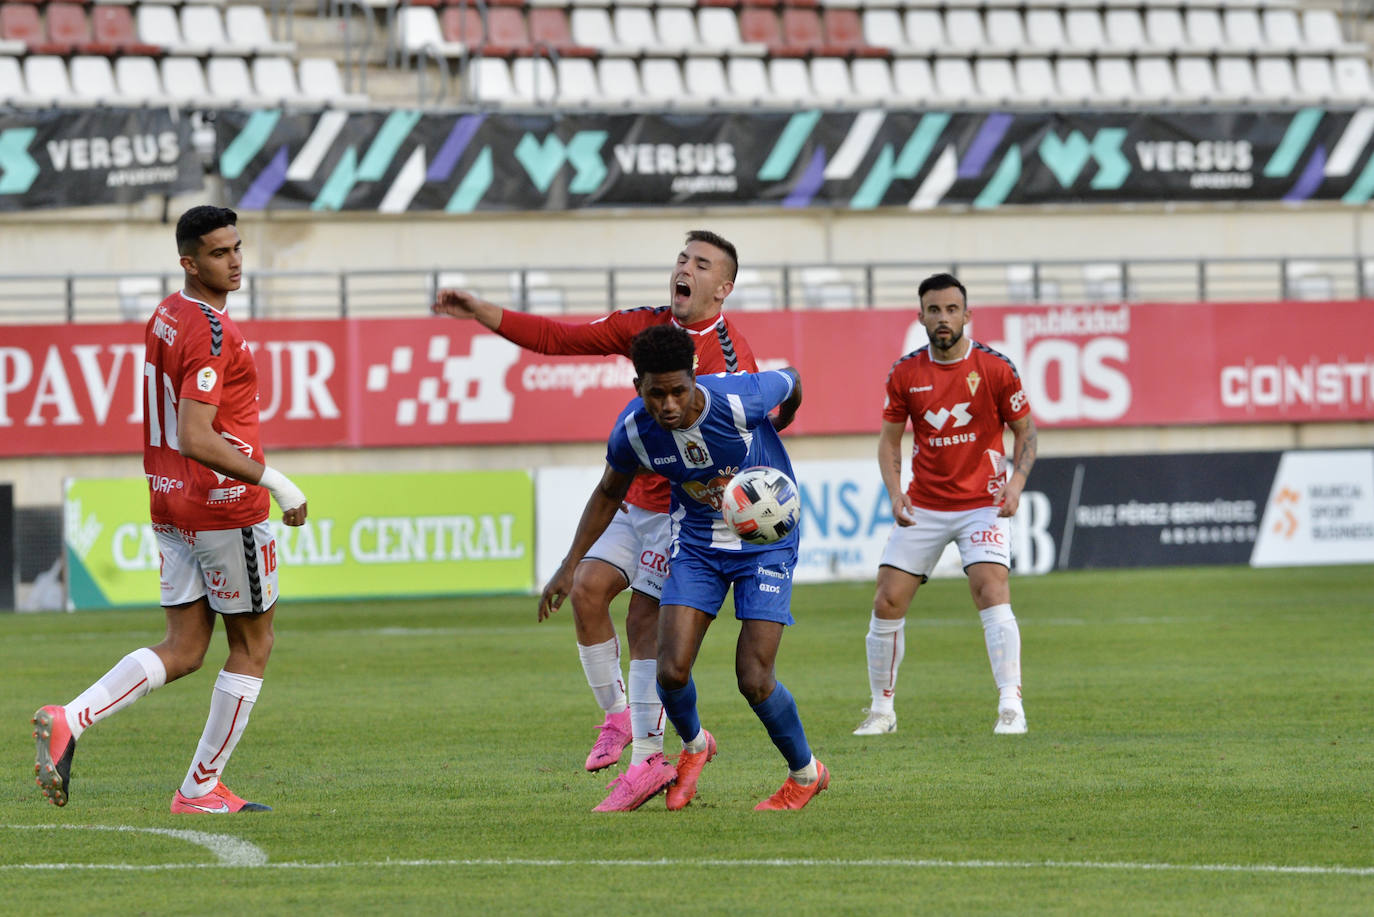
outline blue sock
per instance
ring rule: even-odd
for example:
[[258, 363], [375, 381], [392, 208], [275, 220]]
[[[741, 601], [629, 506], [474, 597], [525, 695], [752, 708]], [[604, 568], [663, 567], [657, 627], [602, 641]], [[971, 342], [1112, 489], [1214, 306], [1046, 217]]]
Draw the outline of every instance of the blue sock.
[[689, 677], [687, 683], [682, 688], [674, 690], [665, 689], [661, 684], [656, 682], [657, 693], [664, 707], [667, 716], [684, 743], [688, 742], [695, 738], [701, 730], [700, 720], [697, 709], [697, 694], [693, 678]]
[[794, 699], [780, 681], [768, 698], [752, 708], [765, 727], [775, 745], [786, 759], [790, 770], [799, 771], [810, 763], [812, 756]]

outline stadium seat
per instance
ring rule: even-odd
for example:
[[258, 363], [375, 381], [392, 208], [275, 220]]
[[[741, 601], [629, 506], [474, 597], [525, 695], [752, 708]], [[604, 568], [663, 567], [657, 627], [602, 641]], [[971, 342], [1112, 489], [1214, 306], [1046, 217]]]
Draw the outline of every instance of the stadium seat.
[[72, 91], [75, 96], [91, 104], [103, 103], [107, 105], [118, 101], [119, 92], [109, 58], [104, 56], [84, 55], [76, 55], [69, 60], [69, 68]]
[[1117, 303], [1125, 301], [1128, 297], [1122, 278], [1122, 266], [1114, 262], [1101, 262], [1082, 264], [1082, 277], [1085, 297], [1089, 302], [1102, 303]]
[[908, 47], [908, 42], [904, 32], [900, 15], [896, 9], [882, 9], [869, 7], [864, 9], [861, 16], [862, 32], [864, 40], [869, 46], [898, 50]]
[[717, 58], [705, 58], [689, 57], [684, 63], [684, 79], [687, 97], [697, 101], [712, 103], [720, 102], [729, 98], [730, 90], [726, 79], [724, 62]]
[[1258, 97], [1263, 100], [1272, 101], [1288, 101], [1297, 97], [1298, 91], [1292, 62], [1287, 57], [1261, 57], [1255, 61], [1255, 83]]
[[528, 25], [531, 44], [537, 48], [546, 47], [551, 48], [561, 57], [594, 57], [600, 53], [593, 47], [579, 45], [573, 40], [567, 14], [563, 8], [531, 8], [529, 12]]
[[760, 271], [753, 268], [740, 268], [737, 272], [733, 291], [730, 298], [731, 305], [743, 311], [772, 310], [777, 306], [776, 290], [774, 285], [765, 281]]
[[459, 58], [466, 54], [467, 46], [461, 43], [448, 40], [443, 37], [438, 17], [434, 9], [426, 6], [404, 6], [396, 11], [396, 48], [407, 61], [425, 48], [430, 48], [442, 57]]
[[1109, 9], [1105, 12], [1104, 23], [1104, 35], [1106, 42], [1106, 47], [1116, 52], [1134, 52], [1146, 47], [1147, 43], [1145, 32], [1139, 12], [1134, 9]]
[[1374, 87], [1371, 83], [1370, 69], [1368, 60], [1362, 57], [1337, 57], [1333, 64], [1333, 72], [1336, 95], [1342, 98], [1365, 101], [1374, 96]]
[[1144, 24], [1146, 45], [1154, 52], [1172, 53], [1187, 46], [1187, 40], [1182, 12], [1177, 8], [1150, 7], [1145, 10]]
[[1284, 293], [1286, 298], [1304, 301], [1329, 301], [1335, 298], [1335, 285], [1330, 272], [1330, 266], [1321, 262], [1301, 260], [1292, 260], [1284, 263]]
[[766, 67], [762, 59], [747, 57], [737, 57], [727, 60], [726, 65], [727, 82], [732, 100], [747, 102], [757, 102], [769, 98], [770, 94]]
[[[560, 287], [554, 286], [548, 272], [540, 270], [526, 270], [509, 273], [508, 280], [510, 295], [515, 308], [528, 312], [545, 314], [560, 313], [564, 310], [564, 290]], [[620, 63], [631, 63], [621, 59]]]
[[857, 297], [855, 284], [847, 281], [841, 268], [828, 267], [805, 267], [800, 270], [801, 293], [803, 300], [808, 308], [846, 310], [856, 308]]
[[635, 61], [627, 58], [613, 57], [605, 57], [598, 61], [596, 66], [601, 98], [608, 101], [626, 103], [633, 103], [642, 98], [644, 94]]
[[169, 53], [182, 55], [203, 56], [209, 54], [211, 50], [209, 46], [201, 42], [183, 38], [174, 8], [154, 3], [141, 3], [137, 8], [135, 15], [140, 43], [159, 46], [165, 49]]
[[950, 8], [944, 14], [944, 30], [949, 47], [965, 51], [982, 50], [987, 44], [981, 13], [975, 9]]
[[1220, 13], [1217, 9], [1189, 8], [1184, 13], [1188, 49], [1199, 52], [1214, 51], [1227, 45], [1227, 40]]
[[1261, 10], [1261, 26], [1265, 45], [1270, 48], [1289, 50], [1296, 50], [1305, 44], [1297, 10], [1290, 8], [1272, 8]]
[[597, 83], [595, 66], [592, 60], [587, 58], [563, 57], [558, 59], [555, 69], [558, 98], [561, 104], [578, 104], [592, 102], [599, 98], [600, 92]]
[[963, 57], [937, 58], [934, 63], [933, 72], [937, 97], [951, 104], [975, 101], [978, 97], [978, 90], [975, 83], [970, 59]]
[[808, 82], [815, 98], [823, 104], [827, 103], [850, 104], [855, 100], [856, 95], [851, 76], [849, 63], [843, 57], [814, 57], [809, 62]]
[[601, 8], [579, 7], [571, 9], [570, 20], [571, 32], [574, 43], [583, 46], [596, 48], [600, 54], [635, 54], [639, 49], [619, 47], [615, 37], [609, 11]]
[[[482, 53], [498, 56], [517, 56], [530, 53], [532, 47], [525, 16], [521, 9], [510, 7], [488, 7], [487, 18]], [[465, 6], [460, 9], [471, 10], [471, 7]], [[455, 38], [446, 32], [446, 37]], [[446, 16], [449, 9], [445, 9]]]
[[1017, 86], [1017, 98], [1029, 104], [1042, 104], [1054, 100], [1057, 96], [1052, 66], [1048, 57], [1034, 56], [1018, 57], [1014, 63], [1014, 74]]
[[469, 64], [464, 87], [465, 94], [475, 102], [503, 104], [518, 100], [508, 64], [504, 59], [483, 57], [472, 60]]
[[921, 8], [908, 8], [903, 15], [903, 22], [906, 38], [906, 47], [932, 51], [948, 46], [943, 19], [938, 10]]
[[1175, 81], [1173, 67], [1168, 58], [1162, 57], [1141, 57], [1136, 59], [1135, 81], [1140, 100], [1155, 103], [1169, 101], [1177, 97], [1178, 91]]
[[252, 102], [256, 96], [245, 59], [238, 57], [213, 57], [206, 64], [206, 85], [212, 99], [223, 104], [242, 104]]
[[781, 40], [784, 47], [793, 53], [810, 54], [844, 54], [842, 50], [827, 49], [819, 14], [816, 9], [793, 7], [783, 8], [781, 19]]
[[225, 27], [228, 40], [236, 45], [249, 47], [256, 54], [272, 56], [287, 56], [294, 55], [296, 51], [295, 42], [276, 41], [272, 36], [264, 7], [256, 4], [231, 5], [225, 9]]
[[1009, 59], [984, 57], [974, 61], [974, 76], [978, 94], [984, 101], [995, 104], [1003, 104], [1019, 99], [1020, 93], [1015, 78], [1012, 63]]
[[1027, 43], [1033, 50], [1059, 52], [1068, 47], [1061, 15], [1057, 10], [1032, 8], [1026, 12], [1026, 21]]
[[1257, 92], [1255, 81], [1254, 69], [1248, 57], [1230, 56], [1220, 56], [1216, 61], [1217, 86], [1219, 97], [1224, 100], [1248, 100], [1254, 98]]
[[[523, 102], [535, 104], [548, 104], [559, 98], [559, 86], [552, 60], [545, 58], [526, 58], [515, 59], [510, 65], [514, 90], [517, 97]], [[492, 7], [488, 13], [510, 8]], [[590, 66], [589, 62], [583, 60], [579, 62]]]
[[873, 46], [865, 40], [862, 22], [857, 9], [827, 8], [822, 11], [822, 29], [825, 40], [824, 47], [834, 56], [873, 56], [884, 57], [890, 53], [885, 48]]
[[1009, 53], [1024, 51], [1027, 45], [1027, 38], [1020, 13], [1014, 9], [994, 9], [987, 10], [985, 24], [986, 40], [989, 51]]
[[0, 6], [0, 37], [8, 42], [21, 43], [25, 52], [46, 55], [58, 55], [70, 53], [72, 49], [67, 45], [50, 42], [41, 20], [38, 7], [24, 3], [6, 3]]
[[1065, 15], [1064, 21], [1066, 37], [1066, 47], [1076, 53], [1094, 53], [1108, 45], [1104, 31], [1101, 17], [1095, 9], [1068, 9]]
[[773, 88], [767, 100], [771, 102], [787, 102], [802, 103], [814, 97], [816, 93], [811, 85], [806, 61], [798, 58], [774, 57], [767, 61], [769, 85]]
[[1226, 38], [1226, 43], [1220, 47], [1233, 54], [1254, 53], [1263, 49], [1265, 42], [1258, 10], [1237, 8], [1223, 10], [1222, 20]]
[[115, 53], [154, 56], [160, 54], [162, 50], [161, 46], [140, 42], [134, 21], [133, 14], [128, 6], [103, 4], [94, 6], [91, 13], [93, 38], [96, 42], [106, 44], [113, 48]]
[[613, 11], [612, 18], [617, 44], [623, 47], [635, 48], [647, 55], [662, 56], [666, 55], [671, 56], [679, 53], [678, 49], [670, 49], [660, 41], [655, 25], [653, 12], [648, 7], [631, 7], [619, 6]]
[[251, 73], [256, 97], [273, 103], [299, 101], [301, 96], [294, 67], [288, 58], [280, 57], [257, 56], [251, 61]]
[[1207, 57], [1181, 56], [1175, 59], [1176, 80], [1180, 101], [1211, 101], [1219, 95], [1212, 63]]
[[97, 42], [93, 40], [91, 25], [84, 8], [76, 3], [62, 2], [49, 3], [46, 9], [46, 22], [49, 41], [55, 46], [60, 46], [68, 49], [67, 53], [78, 53], [86, 55], [111, 55], [117, 50], [111, 45]]
[[358, 106], [368, 104], [368, 99], [365, 94], [349, 92], [346, 87], [337, 62], [334, 58], [302, 58], [299, 63], [299, 86], [302, 99], [337, 106]]
[[697, 31], [697, 24], [692, 10], [680, 7], [661, 7], [654, 13], [654, 25], [660, 46], [670, 51], [689, 52], [701, 44]]
[[168, 101], [158, 72], [156, 60], [152, 57], [125, 55], [114, 60], [114, 77], [120, 99], [139, 104], [164, 104]]
[[698, 30], [703, 47], [712, 51], [737, 56], [764, 56], [768, 50], [765, 44], [751, 41], [746, 43], [742, 38], [738, 19], [734, 9], [721, 7], [703, 7], [697, 12]]
[[1097, 90], [1091, 62], [1087, 57], [1061, 57], [1056, 59], [1054, 64], [1055, 78], [1059, 98], [1070, 103], [1082, 103], [1098, 98]]
[[640, 76], [645, 98], [657, 104], [674, 103], [680, 102], [686, 94], [681, 67], [675, 59], [655, 58], [642, 61], [640, 67]]
[[255, 51], [250, 45], [231, 43], [225, 31], [220, 10], [213, 6], [200, 4], [181, 6], [179, 17], [179, 28], [182, 36], [193, 36], [196, 43], [208, 47], [211, 53], [232, 56], [251, 56]]
[[929, 60], [923, 58], [900, 58], [893, 61], [892, 76], [895, 94], [898, 98], [926, 103], [932, 100], [936, 95], [934, 79]]
[[160, 63], [162, 83], [168, 96], [175, 101], [186, 103], [209, 102], [210, 95], [200, 61], [193, 57], [164, 57]]
[[1119, 105], [1130, 104], [1137, 94], [1131, 59], [1124, 57], [1104, 57], [1097, 58], [1094, 65], [1094, 76], [1097, 87], [1096, 99]]
[[781, 25], [775, 10], [770, 9], [747, 7], [739, 10], [738, 25], [741, 39], [745, 42], [766, 47], [770, 55], [778, 54], [783, 45]]
[[65, 62], [61, 57], [52, 55], [31, 55], [25, 58], [22, 65], [25, 83], [30, 96], [38, 100], [60, 105], [91, 105], [94, 100], [81, 100], [76, 97], [71, 86]]
[[863, 58], [853, 61], [851, 68], [851, 81], [855, 98], [871, 103], [884, 101], [893, 97], [895, 93], [890, 66], [886, 60]]
[[1336, 11], [1331, 9], [1309, 9], [1304, 11], [1302, 19], [1303, 44], [1306, 48], [1316, 50], [1334, 50], [1342, 48], [1346, 44]]
[[1314, 57], [1297, 57], [1295, 64], [1295, 77], [1298, 90], [1305, 98], [1319, 100], [1331, 98], [1336, 94], [1331, 60], [1326, 57]]

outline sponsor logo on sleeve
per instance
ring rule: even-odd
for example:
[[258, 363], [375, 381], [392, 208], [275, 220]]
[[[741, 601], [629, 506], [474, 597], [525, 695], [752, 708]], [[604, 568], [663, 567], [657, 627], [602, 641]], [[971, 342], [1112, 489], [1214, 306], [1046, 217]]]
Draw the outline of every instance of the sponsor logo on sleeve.
[[217, 372], [212, 368], [207, 366], [201, 369], [197, 374], [197, 389], [203, 392], [212, 392], [217, 382]]

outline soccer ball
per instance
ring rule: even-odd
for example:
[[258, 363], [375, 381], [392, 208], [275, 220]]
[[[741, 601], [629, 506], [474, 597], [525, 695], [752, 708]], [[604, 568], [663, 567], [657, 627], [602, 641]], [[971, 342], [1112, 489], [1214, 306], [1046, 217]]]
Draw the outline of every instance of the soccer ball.
[[772, 467], [756, 466], [741, 470], [725, 486], [721, 499], [722, 515], [725, 522], [742, 540], [755, 544], [770, 544], [781, 540], [796, 528], [800, 515], [800, 499], [797, 486], [784, 472]]

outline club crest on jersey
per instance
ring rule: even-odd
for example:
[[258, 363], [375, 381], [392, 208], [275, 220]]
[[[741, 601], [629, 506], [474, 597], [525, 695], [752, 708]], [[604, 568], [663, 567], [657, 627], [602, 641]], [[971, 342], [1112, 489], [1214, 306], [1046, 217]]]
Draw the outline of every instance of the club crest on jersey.
[[217, 372], [212, 368], [207, 366], [201, 369], [197, 374], [197, 388], [203, 392], [212, 392], [217, 382]]
[[977, 390], [981, 382], [981, 378], [976, 371], [971, 371], [966, 378], [966, 382], [971, 396], [976, 395]]
[[689, 465], [693, 467], [701, 467], [710, 464], [710, 460], [709, 455], [705, 449], [703, 444], [693, 440], [688, 440], [683, 447], [683, 453]]

